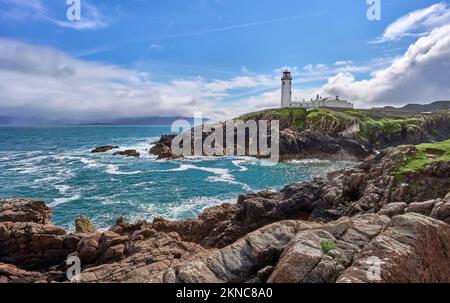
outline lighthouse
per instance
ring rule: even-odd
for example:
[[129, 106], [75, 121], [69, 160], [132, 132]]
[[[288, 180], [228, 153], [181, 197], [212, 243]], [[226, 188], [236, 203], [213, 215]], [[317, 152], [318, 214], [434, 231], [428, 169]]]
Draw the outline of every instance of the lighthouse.
[[302, 108], [310, 110], [323, 107], [334, 108], [340, 108], [353, 109], [354, 107], [353, 103], [345, 100], [341, 100], [337, 95], [335, 99], [328, 97], [324, 98], [319, 95], [318, 94], [315, 100], [311, 99], [311, 101], [297, 101], [293, 100], [292, 95], [292, 82], [293, 78], [291, 72], [287, 69], [283, 72], [283, 76], [281, 79], [282, 83], [281, 96], [281, 108]]
[[281, 78], [282, 82], [281, 99], [281, 108], [291, 107], [290, 106], [292, 101], [292, 77], [291, 72], [286, 69], [283, 73], [283, 77]]

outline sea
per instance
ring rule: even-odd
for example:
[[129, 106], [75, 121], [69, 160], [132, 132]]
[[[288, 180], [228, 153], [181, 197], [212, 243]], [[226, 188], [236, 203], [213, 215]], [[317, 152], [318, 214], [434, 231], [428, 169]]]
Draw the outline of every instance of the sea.
[[[355, 162], [311, 160], [293, 161], [272, 166], [263, 165], [262, 160], [246, 157], [194, 157], [176, 161], [158, 160], [148, 151], [152, 143], [162, 135], [170, 133], [170, 126], [20, 126], [14, 127], [0, 126], [0, 198], [28, 198], [45, 201], [53, 210], [53, 223], [70, 231], [74, 231], [74, 220], [81, 214], [86, 215], [101, 230], [107, 229], [114, 224], [117, 218], [122, 217], [131, 222], [143, 219], [148, 220], [161, 216], [169, 219], [176, 220], [195, 217], [206, 208], [225, 203], [236, 203], [238, 195], [265, 190], [276, 191], [291, 183], [310, 180], [316, 177], [324, 177], [329, 172], [348, 167], [355, 166]], [[141, 158], [129, 158], [122, 156], [113, 156], [113, 151], [104, 153], [92, 154], [91, 149], [104, 145], [119, 145], [121, 150], [134, 149], [141, 153]]]

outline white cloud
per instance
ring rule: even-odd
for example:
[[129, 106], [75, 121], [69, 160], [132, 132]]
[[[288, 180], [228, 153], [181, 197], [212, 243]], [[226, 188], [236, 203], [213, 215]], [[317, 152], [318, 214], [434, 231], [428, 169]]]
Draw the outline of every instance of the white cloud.
[[450, 8], [446, 3], [442, 2], [443, 3], [438, 3], [423, 9], [416, 10], [398, 19], [387, 27], [382, 37], [377, 38], [373, 43], [380, 43], [399, 40], [406, 37], [415, 36], [422, 36], [427, 34], [435, 28], [448, 24], [450, 24]]
[[0, 39], [0, 111], [2, 115], [23, 115], [53, 118], [82, 118], [91, 119], [96, 117], [145, 116], [171, 116], [175, 115], [190, 116], [197, 111], [203, 111], [204, 116], [217, 119], [230, 117], [245, 110], [222, 102], [224, 98], [236, 96], [243, 91], [267, 89], [279, 84], [279, 78], [266, 75], [244, 76], [235, 76], [227, 80], [216, 80], [208, 81], [201, 77], [173, 80], [167, 83], [156, 82], [150, 79], [148, 74], [132, 69], [76, 59], [55, 49], [31, 45], [13, 40]]
[[335, 76], [336, 74], [343, 73], [368, 74], [380, 69], [388, 66], [394, 59], [390, 57], [383, 58], [378, 58], [370, 61], [364, 64], [356, 64], [352, 61], [349, 60], [345, 61], [336, 61], [333, 65], [321, 64], [309, 64], [300, 69], [296, 68], [293, 69], [294, 81], [298, 83], [308, 83], [326, 81], [331, 77]]
[[443, 99], [450, 99], [450, 25], [446, 25], [433, 31], [412, 44], [404, 55], [398, 58], [388, 67], [375, 72], [370, 79], [357, 81], [351, 72], [343, 72], [329, 79], [327, 84], [320, 90], [324, 94], [343, 96], [356, 102], [358, 106], [366, 107], [393, 104], [401, 105], [407, 103], [428, 102]]
[[248, 74], [252, 72], [245, 66], [242, 66], [241, 68], [241, 72], [245, 74]]
[[353, 65], [353, 61], [349, 60], [344, 60], [340, 61], [337, 61], [333, 64], [336, 66], [340, 66]]
[[0, 11], [0, 15], [2, 19], [15, 20], [25, 20], [41, 19], [48, 15], [48, 10], [46, 6], [39, 0], [35, 1], [23, 0], [0, 0], [0, 4], [4, 6]]
[[153, 43], [155, 44], [151, 44], [149, 47], [150, 51], [151, 50], [161, 51], [165, 49], [164, 46], [163, 46], [159, 44]]
[[[63, 10], [67, 10], [70, 7], [65, 5], [65, 0], [60, 2], [64, 5], [50, 7], [41, 0], [0, 0], [0, 4], [2, 4], [6, 7], [0, 12], [0, 16], [5, 20], [21, 21], [38, 20], [52, 23], [61, 27], [70, 28], [77, 30], [93, 30], [107, 27], [112, 21], [99, 11], [99, 9], [91, 4], [86, 0], [81, 1], [81, 20], [77, 21], [60, 20], [55, 17], [55, 15], [66, 15]], [[55, 13], [56, 9], [61, 10], [61, 12]]]
[[[250, 97], [239, 102], [240, 106], [245, 109], [244, 112], [250, 112], [257, 111], [270, 108], [276, 108], [280, 107], [281, 89], [277, 89], [262, 93], [258, 95]], [[293, 88], [293, 99], [299, 101], [304, 99], [307, 100], [311, 97], [315, 96], [318, 92], [318, 88], [302, 89], [297, 89]]]

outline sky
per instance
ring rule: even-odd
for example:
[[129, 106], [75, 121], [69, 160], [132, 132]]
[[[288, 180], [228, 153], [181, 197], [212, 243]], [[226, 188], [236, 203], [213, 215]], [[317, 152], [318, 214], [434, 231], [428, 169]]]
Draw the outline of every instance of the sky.
[[0, 0], [0, 116], [42, 117], [56, 119], [80, 119], [155, 116], [193, 116], [194, 112], [202, 112], [205, 117], [223, 119], [252, 111], [280, 106], [281, 71], [288, 67], [294, 75], [294, 97], [299, 100], [312, 98], [318, 93], [324, 96], [339, 96], [351, 101], [361, 108], [389, 105], [399, 106], [409, 103], [424, 103], [450, 99], [450, 5], [447, 1], [411, 0], [380, 0], [379, 21], [367, 16], [374, 0], [241, 0], [80, 0], [80, 21], [67, 16], [73, 7], [64, 0]]

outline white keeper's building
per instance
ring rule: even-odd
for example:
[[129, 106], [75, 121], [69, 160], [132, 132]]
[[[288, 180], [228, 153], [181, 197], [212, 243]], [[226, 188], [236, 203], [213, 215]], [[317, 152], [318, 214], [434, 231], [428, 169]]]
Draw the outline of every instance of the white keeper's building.
[[290, 108], [288, 107], [297, 108], [301, 108], [312, 109], [324, 107], [335, 108], [344, 108], [353, 109], [354, 107], [353, 103], [345, 100], [340, 100], [338, 96], [335, 98], [322, 98], [321, 96], [317, 95], [315, 100], [311, 99], [310, 101], [293, 101], [292, 94], [292, 80], [293, 80], [291, 72], [286, 69], [283, 73], [282, 81], [281, 100], [281, 108]]

